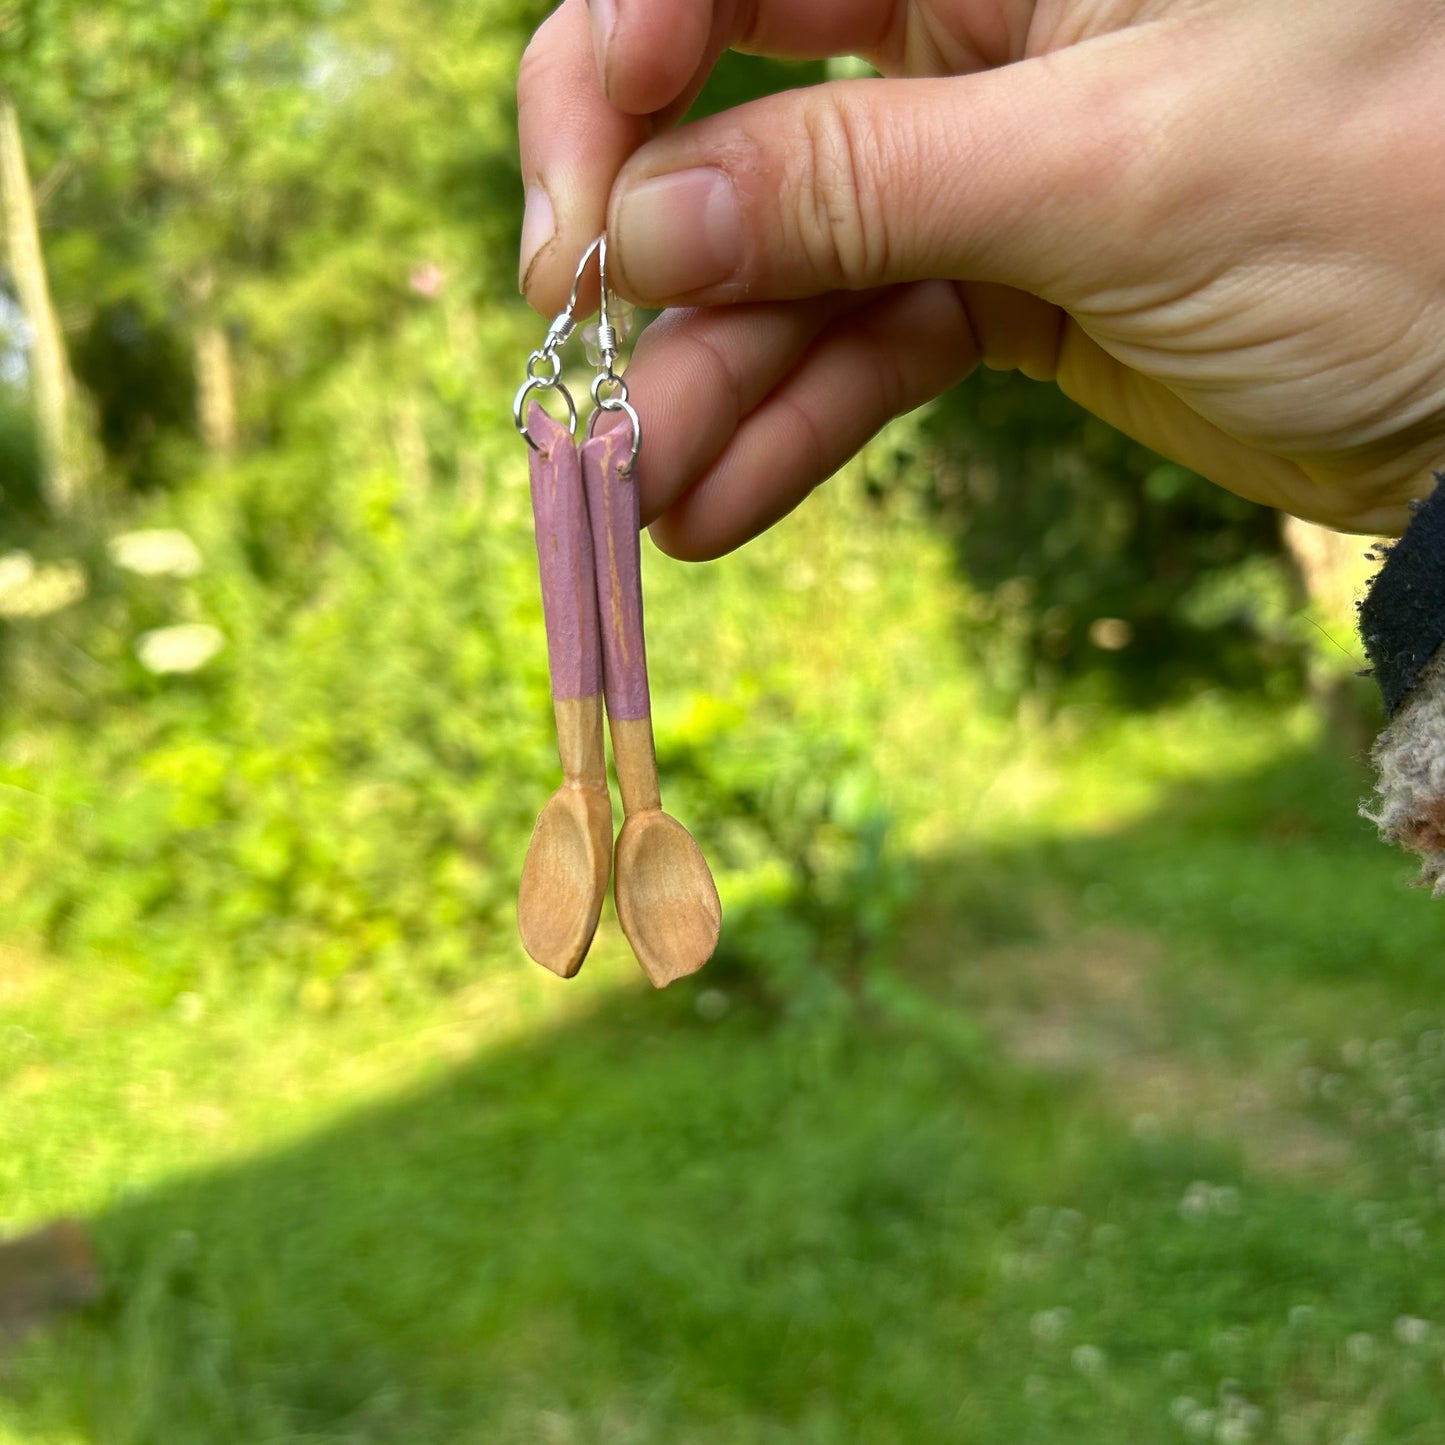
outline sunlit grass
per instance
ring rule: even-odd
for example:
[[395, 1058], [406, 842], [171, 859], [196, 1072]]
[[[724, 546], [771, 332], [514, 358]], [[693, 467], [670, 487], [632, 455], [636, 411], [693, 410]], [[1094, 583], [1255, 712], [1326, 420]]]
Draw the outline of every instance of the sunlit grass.
[[[72, 1441], [560, 1441], [711, 1442], [1099, 1441], [1429, 1442], [1445, 1403], [1445, 1258], [1438, 1257], [1441, 1018], [1433, 1008], [1436, 923], [1395, 862], [1337, 809], [1359, 780], [1290, 724], [1207, 700], [1142, 725], [1024, 738], [1012, 763], [1049, 779], [1038, 806], [979, 807], [976, 832], [953, 817], [954, 851], [924, 856], [921, 904], [902, 941], [897, 983], [845, 1011], [782, 1023], [735, 971], [653, 997], [613, 945], [569, 986], [516, 966], [449, 1000], [348, 988], [185, 995], [157, 1014], [137, 981], [96, 976], [86, 989], [32, 959], [7, 969], [3, 1197], [17, 1221], [69, 1210], [94, 1216], [113, 1292], [96, 1316], [11, 1365], [9, 1445]], [[1039, 1042], [1058, 1003], [1063, 1044]], [[1384, 969], [1350, 967], [1372, 949], [1390, 953]]]

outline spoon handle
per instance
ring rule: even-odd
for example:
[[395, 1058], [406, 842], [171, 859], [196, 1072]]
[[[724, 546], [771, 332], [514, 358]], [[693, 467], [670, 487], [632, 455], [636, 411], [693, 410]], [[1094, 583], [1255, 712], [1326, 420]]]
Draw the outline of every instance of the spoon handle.
[[640, 563], [640, 518], [636, 479], [622, 473], [631, 456], [631, 433], [625, 426], [596, 435], [580, 448], [584, 483], [592, 527], [600, 603], [604, 686], [614, 756], [625, 815], [661, 808], [646, 659]]
[[565, 778], [571, 783], [606, 789], [607, 781], [602, 725], [602, 669], [592, 540], [577, 448], [569, 431], [533, 402], [526, 423], [537, 450], [529, 450], [531, 492], [559, 754]]

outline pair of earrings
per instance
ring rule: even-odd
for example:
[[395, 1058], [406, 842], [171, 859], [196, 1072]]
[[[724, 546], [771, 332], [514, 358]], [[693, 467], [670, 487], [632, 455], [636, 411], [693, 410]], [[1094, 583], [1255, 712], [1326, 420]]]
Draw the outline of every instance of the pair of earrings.
[[[514, 424], [528, 443], [532, 499], [559, 753], [564, 779], [538, 818], [524, 864], [517, 911], [522, 942], [533, 960], [565, 978], [576, 974], [590, 948], [611, 874], [619, 922], [648, 979], [658, 988], [700, 969], [717, 946], [722, 915], [717, 891], [703, 854], [685, 827], [661, 809], [645, 652], [640, 565], [640, 520], [635, 468], [642, 441], [641, 424], [616, 366], [620, 340], [610, 312], [604, 235], [590, 246], [579, 264], [567, 307], [551, 322], [541, 347], [532, 353], [513, 407]], [[598, 368], [590, 388], [595, 407], [582, 444], [577, 444], [578, 408], [562, 380], [561, 349], [576, 331], [579, 289], [595, 255], [599, 274]], [[603, 737], [604, 699], [624, 815], [614, 857], [611, 805]], [[567, 407], [566, 425], [548, 415], [537, 395], [556, 392]], [[602, 412], [621, 414], [626, 423], [593, 435]]]

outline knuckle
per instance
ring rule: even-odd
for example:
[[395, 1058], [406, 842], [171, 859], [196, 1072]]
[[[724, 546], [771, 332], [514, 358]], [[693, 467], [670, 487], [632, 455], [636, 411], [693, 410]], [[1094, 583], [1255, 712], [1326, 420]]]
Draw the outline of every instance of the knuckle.
[[795, 187], [794, 223], [798, 245], [816, 273], [835, 279], [843, 287], [863, 289], [887, 275], [889, 245], [886, 207], [878, 190], [884, 137], [825, 87], [803, 110], [803, 145]]

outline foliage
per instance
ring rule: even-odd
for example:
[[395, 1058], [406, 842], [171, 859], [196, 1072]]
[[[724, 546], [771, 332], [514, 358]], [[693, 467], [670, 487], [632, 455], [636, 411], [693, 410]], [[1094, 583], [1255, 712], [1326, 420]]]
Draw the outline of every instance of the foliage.
[[964, 626], [996, 690], [1004, 699], [1090, 697], [1136, 707], [1185, 688], [1222, 685], [1266, 690], [1283, 699], [1297, 694], [1303, 678], [1303, 647], [1288, 622], [1299, 601], [1294, 576], [1281, 556], [1275, 514], [1213, 486], [1085, 414], [1055, 389], [1020, 377], [981, 371], [927, 417], [924, 444], [903, 462], [903, 484], [919, 487], [954, 540], [960, 565], [979, 590]]
[[[150, 521], [181, 525], [206, 559], [196, 578], [134, 576], [91, 547], [91, 596], [77, 608], [6, 624], [12, 683], [25, 700], [4, 741], [3, 905], [10, 920], [61, 953], [128, 958], [169, 995], [230, 970], [333, 981], [345, 974], [455, 982], [470, 976], [510, 938], [513, 893], [531, 822], [557, 779], [522, 456], [516, 438], [470, 413], [494, 385], [471, 348], [449, 348], [442, 307], [414, 325], [412, 387], [391, 417], [369, 411], [379, 384], [366, 357], [357, 359], [312, 419], [346, 441], [216, 474], [153, 508]], [[889, 647], [941, 630], [925, 571], [897, 568], [885, 549], [905, 544], [903, 524], [859, 519], [876, 505], [845, 481], [803, 526], [816, 563], [835, 551], [856, 597], [835, 622], [827, 653], [767, 599], [766, 584], [799, 536], [705, 578], [651, 558], [652, 644], [659, 701], [659, 749], [672, 808], [700, 824], [731, 902], [788, 915], [787, 939], [740, 924], [730, 935], [738, 959], [790, 958], [814, 984], [826, 977], [822, 959], [851, 955], [856, 971], [879, 959], [908, 888], [891, 860], [890, 811], [879, 798], [869, 721], [888, 693]], [[152, 676], [137, 655], [142, 636], [182, 621], [219, 627], [226, 650], [195, 675]], [[798, 686], [838, 651], [875, 659], [881, 693], [870, 702], [831, 666], [806, 704]], [[386, 434], [410, 412], [422, 443], [411, 477]], [[791, 588], [793, 622], [815, 609], [822, 573]], [[863, 883], [874, 901], [860, 913], [851, 895]], [[697, 646], [706, 628], [715, 650], [711, 668]], [[719, 649], [721, 629], [731, 634], [732, 664]], [[342, 466], [317, 487], [314, 469], [335, 466]]]
[[430, 5], [426, 23], [379, 0], [337, 5], [319, 0], [93, 5], [25, 1], [0, 14], [0, 82], [17, 100], [46, 202], [47, 257], [59, 306], [80, 342], [75, 355], [84, 380], [98, 392], [113, 463], [140, 482], [183, 478], [188, 454], [174, 443], [194, 434], [190, 407], [177, 407], [175, 355], [203, 324], [224, 326], [242, 348], [242, 411], [252, 440], [273, 445], [306, 421], [308, 403], [351, 349], [384, 340], [403, 328], [419, 303], [410, 283], [417, 266], [438, 266], [463, 304], [510, 292], [517, 217], [498, 197], [519, 194], [510, 85], [520, 50], [542, 7], [512, 0]]

